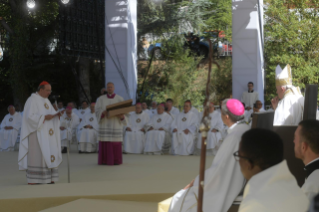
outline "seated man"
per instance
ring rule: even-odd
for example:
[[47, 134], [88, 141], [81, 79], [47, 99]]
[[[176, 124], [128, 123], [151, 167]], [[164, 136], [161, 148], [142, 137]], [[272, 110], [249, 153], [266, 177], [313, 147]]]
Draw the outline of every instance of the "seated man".
[[[206, 169], [205, 174], [205, 178], [203, 204], [203, 211], [208, 212], [227, 212], [231, 205], [242, 189], [244, 184], [244, 178], [240, 170], [240, 166], [232, 157], [233, 152], [238, 151], [240, 139], [243, 133], [249, 130], [249, 126], [242, 121], [244, 117], [244, 112], [245, 110], [242, 103], [235, 99], [225, 99], [222, 104], [221, 113], [222, 120], [229, 128], [228, 133], [214, 159], [210, 168]], [[199, 175], [191, 183], [182, 190], [175, 194], [172, 200], [170, 207], [169, 212], [197, 212], [197, 204], [199, 180]]]
[[3, 151], [14, 151], [15, 144], [17, 140], [20, 129], [21, 129], [22, 119], [21, 115], [17, 112], [15, 112], [15, 108], [12, 104], [8, 107], [8, 111], [10, 113], [6, 115], [1, 123], [0, 128], [0, 152]]
[[90, 108], [90, 113], [86, 113], [81, 122], [77, 128], [77, 139], [79, 143], [78, 145], [79, 153], [83, 153], [84, 152], [88, 153], [97, 151], [98, 141], [98, 133], [99, 127], [95, 113], [95, 103], [91, 103]]
[[[210, 128], [207, 135], [206, 144], [207, 142], [206, 149], [206, 153], [209, 155], [216, 155], [218, 149], [220, 145], [222, 138], [221, 132], [224, 128], [224, 126], [221, 118], [221, 114], [217, 111], [215, 110], [214, 103], [211, 102], [209, 106], [209, 115], [208, 119], [210, 120]], [[201, 150], [202, 138], [201, 133], [199, 133], [197, 143], [197, 148]], [[200, 122], [201, 124], [201, 119]]]
[[90, 108], [88, 106], [88, 102], [84, 100], [83, 102], [82, 100], [82, 109], [78, 110], [78, 112], [77, 112], [79, 119], [80, 117], [80, 122], [82, 121], [85, 115], [91, 112]]
[[[144, 102], [140, 105], [142, 105], [142, 109], [144, 113], [147, 113], [150, 117], [151, 115], [151, 111], [149, 110], [146, 102]], [[134, 114], [134, 112], [131, 113]]]
[[64, 106], [62, 101], [59, 101], [58, 104], [58, 109], [59, 111], [63, 111], [64, 110]]
[[157, 102], [153, 101], [151, 104], [152, 109], [151, 107], [150, 112], [150, 117], [151, 119], [153, 115], [157, 114]]
[[305, 166], [304, 171], [305, 169], [305, 175], [306, 179], [302, 189], [309, 199], [311, 201], [314, 196], [319, 193], [319, 121], [315, 120], [305, 120], [300, 122], [298, 127], [295, 133], [294, 139], [295, 149], [294, 147], [296, 157], [302, 160]]
[[137, 103], [135, 112], [134, 112], [129, 116], [128, 125], [126, 126], [126, 130], [124, 138], [124, 152], [131, 153], [139, 154], [143, 153], [145, 141], [146, 124], [149, 122], [149, 115], [146, 111], [142, 111], [142, 107], [141, 103]]
[[62, 153], [66, 153], [67, 151], [68, 142], [73, 143], [76, 139], [75, 135], [75, 131], [77, 127], [80, 123], [80, 120], [77, 115], [73, 112], [71, 107], [68, 106], [66, 109], [65, 113], [61, 116], [60, 121], [60, 131], [61, 143]]
[[233, 154], [239, 162], [242, 173], [248, 182], [245, 188], [243, 196], [243, 200], [240, 206], [239, 212], [296, 212], [307, 211], [309, 203], [308, 199], [298, 186], [295, 178], [289, 171], [286, 160], [283, 159], [284, 149], [283, 142], [279, 135], [272, 131], [264, 129], [252, 129], [242, 135], [239, 150]]
[[153, 115], [153, 117], [152, 117], [147, 125], [146, 141], [145, 144], [144, 153], [151, 154], [167, 154], [171, 145], [170, 130], [170, 126], [173, 120], [171, 116], [165, 112], [164, 111], [164, 104], [159, 104], [157, 107], [157, 114]]
[[194, 153], [195, 139], [197, 134], [198, 126], [198, 118], [199, 116], [190, 111], [191, 109], [191, 104], [189, 101], [185, 101], [184, 106], [184, 111], [178, 114], [173, 122], [171, 127], [172, 131], [172, 154], [177, 155], [190, 155]]
[[168, 113], [174, 118], [181, 112], [176, 108], [173, 106], [173, 100], [169, 98], [170, 99], [167, 99], [165, 104], [167, 109], [167, 113]]

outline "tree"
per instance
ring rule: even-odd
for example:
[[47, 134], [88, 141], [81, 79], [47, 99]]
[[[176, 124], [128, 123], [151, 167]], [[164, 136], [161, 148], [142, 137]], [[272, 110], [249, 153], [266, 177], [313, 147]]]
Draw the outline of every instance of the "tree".
[[293, 83], [296, 86], [300, 86], [300, 88], [304, 88], [306, 84], [318, 84], [319, 72], [319, 17], [318, 0], [269, 0], [265, 12], [265, 47], [267, 79], [265, 96], [268, 103], [276, 92], [275, 85], [275, 69], [278, 64], [283, 68], [287, 63], [292, 67]]

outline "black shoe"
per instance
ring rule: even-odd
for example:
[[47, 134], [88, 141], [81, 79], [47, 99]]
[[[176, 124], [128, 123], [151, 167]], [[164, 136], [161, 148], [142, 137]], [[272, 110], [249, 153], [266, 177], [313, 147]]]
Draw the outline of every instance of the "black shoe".
[[65, 147], [62, 149], [62, 153], [67, 153], [67, 147]]

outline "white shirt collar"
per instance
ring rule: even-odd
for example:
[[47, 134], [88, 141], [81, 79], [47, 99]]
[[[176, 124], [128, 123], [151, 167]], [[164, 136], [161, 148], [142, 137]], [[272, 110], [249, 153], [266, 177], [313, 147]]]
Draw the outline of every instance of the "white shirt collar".
[[307, 166], [314, 162], [319, 160], [319, 157], [315, 159], [310, 162], [305, 166]]

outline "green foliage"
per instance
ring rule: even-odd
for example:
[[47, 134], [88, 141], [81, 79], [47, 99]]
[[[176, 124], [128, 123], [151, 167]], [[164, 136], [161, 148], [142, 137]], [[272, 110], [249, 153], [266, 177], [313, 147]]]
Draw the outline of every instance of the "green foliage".
[[269, 0], [267, 9], [265, 12], [265, 43], [267, 83], [265, 98], [268, 103], [276, 91], [275, 86], [275, 69], [278, 64], [283, 68], [288, 63], [292, 68], [293, 84], [302, 88], [304, 88], [306, 84], [318, 84], [319, 74], [319, 27], [319, 8], [312, 5], [318, 5], [319, 1], [317, 0], [288, 0], [284, 1], [280, 0]]

